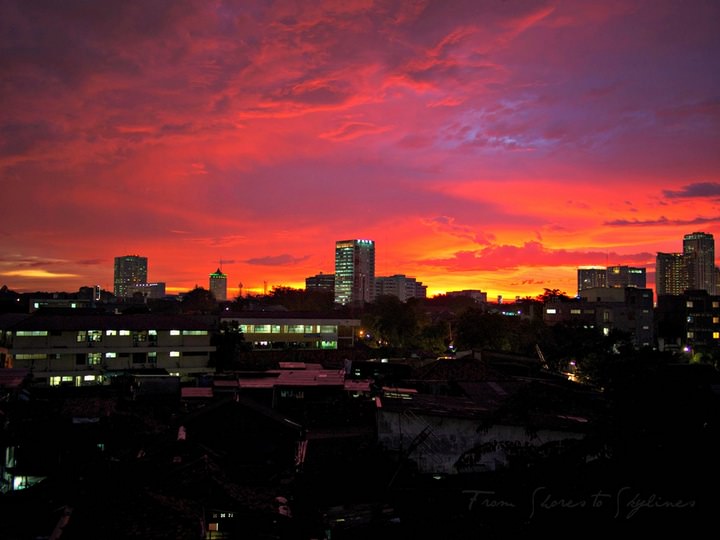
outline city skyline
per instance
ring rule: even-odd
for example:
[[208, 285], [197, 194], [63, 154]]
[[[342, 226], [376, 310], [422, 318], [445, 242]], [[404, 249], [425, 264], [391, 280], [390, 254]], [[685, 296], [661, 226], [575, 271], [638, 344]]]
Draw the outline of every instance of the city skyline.
[[493, 2], [314, 3], [310, 6], [258, 2], [89, 4], [70, 0], [59, 5], [8, 0], [0, 4], [0, 20], [3, 118], [0, 122], [0, 179], [6, 204], [1, 230], [0, 283], [18, 292], [71, 291], [94, 284], [113, 291], [113, 257], [135, 252], [149, 258], [153, 278], [164, 281], [170, 295], [206, 285], [208, 272], [220, 267], [227, 276], [228, 297], [283, 285], [303, 289], [305, 277], [334, 272], [333, 242], [339, 238], [372, 238], [376, 243], [376, 275], [406, 274], [428, 286], [428, 296], [461, 289], [486, 290], [488, 298], [536, 296], [546, 288], [575, 292], [578, 266], [646, 267], [648, 287], [654, 288], [656, 253], [679, 253], [684, 235], [698, 230], [720, 238], [720, 69], [719, 3], [654, 1], [583, 3], [568, 1]]

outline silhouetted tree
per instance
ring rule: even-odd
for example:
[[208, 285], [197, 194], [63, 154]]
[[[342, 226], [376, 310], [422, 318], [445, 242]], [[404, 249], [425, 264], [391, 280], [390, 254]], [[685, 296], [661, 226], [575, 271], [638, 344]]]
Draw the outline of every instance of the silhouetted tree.
[[218, 304], [212, 292], [201, 287], [196, 286], [193, 290], [184, 295], [181, 306], [183, 313], [207, 314], [214, 313], [218, 310]]

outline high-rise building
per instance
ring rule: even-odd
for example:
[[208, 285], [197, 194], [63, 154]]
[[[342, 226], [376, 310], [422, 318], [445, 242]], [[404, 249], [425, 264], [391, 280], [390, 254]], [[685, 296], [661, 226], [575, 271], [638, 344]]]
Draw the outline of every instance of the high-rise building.
[[355, 240], [346, 240], [336, 241], [335, 256], [335, 303], [343, 305], [352, 304], [360, 304], [373, 301], [375, 292], [375, 244], [373, 240], [353, 239]]
[[581, 267], [577, 269], [577, 282], [578, 296], [580, 295], [580, 291], [590, 288], [607, 287], [607, 268], [591, 267]]
[[223, 274], [219, 267], [216, 272], [209, 274], [209, 289], [217, 301], [227, 301], [227, 274]]
[[682, 253], [668, 253], [658, 252], [656, 258], [656, 274], [655, 278], [656, 292], [656, 296], [673, 295], [681, 295], [687, 288], [688, 281], [687, 276], [686, 259]]
[[646, 288], [646, 269], [644, 268], [625, 266], [612, 266], [607, 268], [607, 287], [617, 287], [622, 288], [627, 287]]
[[715, 267], [714, 238], [712, 234], [701, 232], [693, 232], [684, 236], [683, 243], [683, 254], [686, 261], [688, 284], [688, 290], [705, 290], [711, 295], [716, 295]]
[[147, 257], [143, 257], [135, 255], [125, 255], [127, 256], [115, 257], [114, 266], [114, 295], [120, 298], [129, 297], [129, 287], [147, 282]]

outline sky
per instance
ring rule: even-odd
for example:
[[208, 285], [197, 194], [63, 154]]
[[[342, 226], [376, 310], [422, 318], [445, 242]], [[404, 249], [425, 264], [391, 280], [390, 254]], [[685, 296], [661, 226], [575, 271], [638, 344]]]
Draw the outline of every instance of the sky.
[[681, 252], [683, 235], [699, 230], [720, 238], [720, 1], [547, 0], [347, 0], [317, 1], [129, 0], [121, 2], [82, 0], [0, 0], [0, 284], [18, 292], [71, 291], [95, 284], [112, 291], [114, 256], [137, 255], [148, 257], [148, 282], [164, 281], [170, 294], [208, 286], [208, 275], [219, 267], [228, 275], [228, 296], [268, 291], [277, 286], [304, 288], [306, 276], [333, 272], [336, 240], [373, 239], [376, 245], [376, 276], [404, 274], [426, 284], [429, 297], [451, 290], [480, 289], [491, 299], [536, 296], [547, 288], [576, 293], [578, 266], [645, 266], [652, 288], [656, 252]]

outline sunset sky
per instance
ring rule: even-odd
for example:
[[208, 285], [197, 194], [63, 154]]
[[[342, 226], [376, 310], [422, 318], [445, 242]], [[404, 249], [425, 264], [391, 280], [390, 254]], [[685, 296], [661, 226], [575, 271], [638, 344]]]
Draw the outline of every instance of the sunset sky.
[[208, 285], [208, 275], [220, 266], [228, 276], [230, 296], [281, 285], [302, 288], [308, 275], [334, 272], [334, 241], [355, 238], [376, 240], [376, 275], [406, 274], [427, 284], [429, 297], [449, 290], [480, 289], [495, 297], [535, 296], [552, 287], [575, 294], [577, 266], [622, 264], [646, 267], [652, 287], [656, 251], [681, 252], [683, 235], [697, 230], [720, 236], [720, 1], [351, 0], [276, 2], [268, 0], [170, 0], [162, 1], [0, 0], [0, 185], [3, 205], [0, 226], [0, 284], [18, 292], [69, 291], [95, 284], [112, 291], [114, 256], [133, 254], [149, 257], [149, 281], [165, 281], [170, 294]]

